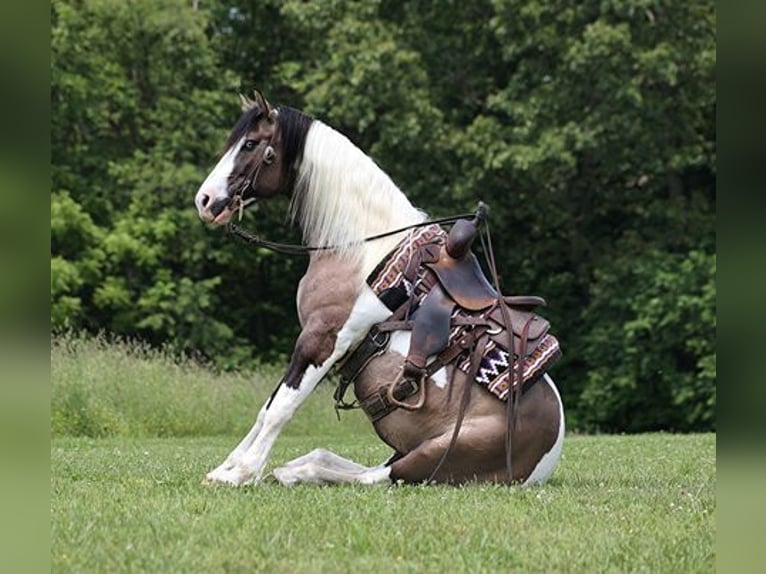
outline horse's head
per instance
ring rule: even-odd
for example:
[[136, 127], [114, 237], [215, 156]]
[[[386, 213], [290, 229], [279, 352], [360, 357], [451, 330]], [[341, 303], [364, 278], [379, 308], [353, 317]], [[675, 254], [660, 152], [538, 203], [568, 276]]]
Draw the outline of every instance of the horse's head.
[[261, 93], [255, 92], [255, 100], [242, 97], [242, 114], [230, 134], [222, 157], [200, 187], [195, 197], [195, 204], [202, 221], [225, 225], [236, 211], [255, 199], [272, 197], [284, 190], [286, 177], [281, 150], [281, 139], [277, 110], [271, 107]]

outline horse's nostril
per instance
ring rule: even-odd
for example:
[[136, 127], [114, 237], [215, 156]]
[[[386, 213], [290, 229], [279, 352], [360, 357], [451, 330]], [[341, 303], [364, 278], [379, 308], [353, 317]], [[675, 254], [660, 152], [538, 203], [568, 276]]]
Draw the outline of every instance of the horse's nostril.
[[208, 204], [210, 200], [210, 196], [206, 194], [202, 194], [200, 198], [200, 203], [203, 208], [207, 207]]

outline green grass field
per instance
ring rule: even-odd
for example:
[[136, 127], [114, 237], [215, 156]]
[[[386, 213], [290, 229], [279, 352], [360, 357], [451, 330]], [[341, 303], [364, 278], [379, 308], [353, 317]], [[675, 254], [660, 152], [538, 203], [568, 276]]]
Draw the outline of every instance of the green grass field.
[[[546, 486], [525, 489], [494, 486], [440, 487], [282, 487], [270, 481], [239, 489], [201, 484], [205, 472], [221, 461], [248, 427], [276, 375], [267, 369], [256, 375], [217, 375], [191, 364], [179, 365], [168, 357], [120, 345], [68, 338], [54, 340], [51, 352], [53, 386], [51, 460], [51, 555], [53, 572], [546, 572], [712, 572], [715, 566], [716, 460], [715, 435], [568, 436], [559, 468]], [[272, 456], [271, 468], [316, 447], [325, 447], [365, 464], [376, 464], [390, 453], [356, 412], [336, 421], [327, 388], [321, 388], [278, 441]]]

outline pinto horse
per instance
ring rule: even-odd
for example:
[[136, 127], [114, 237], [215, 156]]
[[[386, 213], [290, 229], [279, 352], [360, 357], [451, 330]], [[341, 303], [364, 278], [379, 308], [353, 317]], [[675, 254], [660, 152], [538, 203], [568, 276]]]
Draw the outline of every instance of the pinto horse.
[[[297, 307], [301, 330], [284, 375], [248, 433], [220, 465], [207, 474], [206, 482], [244, 485], [261, 481], [270, 452], [281, 430], [326, 375], [345, 361], [371, 332], [395, 313], [370, 284], [370, 278], [392, 252], [413, 253], [416, 230], [428, 221], [375, 162], [339, 132], [301, 112], [288, 107], [273, 108], [258, 91], [253, 100], [243, 97], [243, 112], [229, 136], [222, 157], [196, 193], [195, 203], [200, 219], [214, 225], [228, 224], [234, 215], [252, 201], [288, 194], [292, 220], [301, 228], [304, 246], [323, 246], [310, 252], [309, 265], [297, 288]], [[475, 382], [476, 368], [459, 369], [455, 361], [441, 365], [430, 355], [422, 366], [438, 366], [423, 372], [418, 399], [392, 397], [394, 406], [374, 416], [365, 408], [379, 437], [394, 450], [390, 459], [377, 466], [366, 467], [319, 448], [272, 471], [273, 476], [283, 485], [352, 483], [376, 485], [425, 482], [459, 484], [471, 481], [532, 484], [548, 480], [560, 458], [564, 434], [563, 406], [557, 388], [547, 372], [540, 373], [516, 398], [512, 425], [507, 404]], [[357, 399], [391, 396], [392, 385], [401, 378], [414, 333], [401, 321], [402, 328], [390, 330], [386, 342], [354, 372], [353, 389]], [[386, 235], [390, 230], [411, 229]]]

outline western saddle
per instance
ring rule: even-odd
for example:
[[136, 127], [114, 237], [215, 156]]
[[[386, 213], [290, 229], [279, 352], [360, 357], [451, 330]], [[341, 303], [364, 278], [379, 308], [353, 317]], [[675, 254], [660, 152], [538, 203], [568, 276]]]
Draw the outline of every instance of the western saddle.
[[[437, 235], [407, 254], [407, 261], [396, 285], [386, 285], [376, 294], [394, 312], [390, 318], [372, 328], [363, 341], [347, 357], [340, 368], [341, 378], [335, 393], [336, 408], [343, 409], [361, 407], [374, 422], [399, 408], [415, 411], [425, 403], [427, 378], [449, 363], [463, 364], [469, 380], [476, 378], [485, 352], [489, 345], [507, 350], [509, 375], [503, 399], [516, 401], [521, 392], [533, 384], [540, 373], [525, 381], [520, 362], [531, 354], [548, 331], [549, 322], [532, 312], [536, 307], [545, 305], [545, 299], [535, 296], [504, 296], [487, 280], [471, 248], [486, 217], [486, 206], [481, 202], [474, 218], [458, 220], [446, 236], [440, 229]], [[385, 352], [392, 331], [411, 330], [410, 347], [398, 380], [370, 396], [361, 398], [358, 403], [347, 403], [342, 399], [348, 387], [373, 358]], [[486, 253], [490, 271], [497, 284], [491, 253]], [[367, 281], [371, 285], [381, 268], [380, 264]]]

